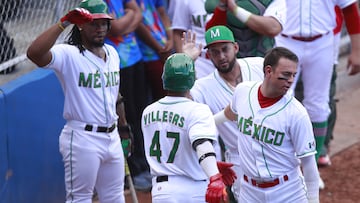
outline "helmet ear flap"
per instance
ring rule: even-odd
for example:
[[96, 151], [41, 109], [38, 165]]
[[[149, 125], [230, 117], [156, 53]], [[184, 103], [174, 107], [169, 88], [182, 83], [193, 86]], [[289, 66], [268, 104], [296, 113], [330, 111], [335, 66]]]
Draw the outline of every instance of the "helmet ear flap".
[[191, 89], [194, 84], [195, 80], [195, 69], [194, 62], [191, 57], [183, 53], [176, 53], [170, 56], [169, 56], [164, 65], [163, 73], [162, 77], [163, 83], [163, 89], [178, 92], [183, 92]]

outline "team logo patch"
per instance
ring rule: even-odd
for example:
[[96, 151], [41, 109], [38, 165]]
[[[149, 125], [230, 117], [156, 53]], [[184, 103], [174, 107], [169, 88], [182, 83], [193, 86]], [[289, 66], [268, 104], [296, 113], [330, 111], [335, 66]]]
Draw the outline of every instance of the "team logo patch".
[[308, 143], [310, 149], [315, 148], [315, 141], [311, 142]]

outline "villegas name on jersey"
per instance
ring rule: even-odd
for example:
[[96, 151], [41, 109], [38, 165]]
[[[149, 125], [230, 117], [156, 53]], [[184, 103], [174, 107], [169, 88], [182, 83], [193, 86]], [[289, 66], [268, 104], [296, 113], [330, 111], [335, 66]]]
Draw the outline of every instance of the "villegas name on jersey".
[[149, 113], [144, 115], [144, 124], [147, 125], [148, 125], [155, 122], [165, 122], [170, 123], [179, 127], [183, 127], [184, 125], [184, 117], [176, 113], [167, 111], [153, 111]]
[[272, 144], [276, 146], [281, 146], [284, 138], [285, 134], [284, 132], [280, 132], [270, 128], [254, 123], [251, 117], [247, 118], [241, 117], [238, 121], [238, 128], [244, 135], [248, 135], [253, 137], [252, 138], [263, 142], [268, 144]]

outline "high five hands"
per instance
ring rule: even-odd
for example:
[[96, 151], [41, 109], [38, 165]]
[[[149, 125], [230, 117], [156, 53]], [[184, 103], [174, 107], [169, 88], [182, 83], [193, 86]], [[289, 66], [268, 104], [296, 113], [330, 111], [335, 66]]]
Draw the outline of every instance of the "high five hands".
[[195, 60], [200, 56], [202, 48], [202, 44], [196, 44], [196, 35], [194, 32], [193, 34], [191, 30], [186, 31], [188, 32], [183, 32], [183, 37], [181, 38], [182, 44], [182, 52], [188, 55], [194, 60]]

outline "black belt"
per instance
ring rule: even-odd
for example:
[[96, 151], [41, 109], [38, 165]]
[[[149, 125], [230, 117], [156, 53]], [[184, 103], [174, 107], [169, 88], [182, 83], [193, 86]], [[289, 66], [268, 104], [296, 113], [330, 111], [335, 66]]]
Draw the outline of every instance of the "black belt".
[[[295, 40], [306, 42], [311, 42], [317, 39], [322, 37], [323, 35], [324, 34], [319, 34], [311, 37], [307, 37], [293, 36], [289, 36], [285, 34], [281, 34], [282, 36], [287, 38], [291, 38]], [[325, 36], [327, 34], [326, 32]]]
[[[110, 127], [99, 126], [96, 128], [96, 132], [99, 132], [110, 133], [116, 128], [116, 124], [115, 123]], [[87, 124], [84, 129], [86, 131], [93, 131], [94, 126], [89, 124]]]
[[168, 181], [168, 176], [166, 175], [164, 176], [158, 176], [156, 177], [156, 181], [157, 183], [164, 182]]
[[[157, 176], [156, 179], [157, 184], [158, 183], [163, 182], [167, 182], [168, 181], [168, 177], [170, 176], [165, 175], [163, 176]], [[208, 181], [206, 180], [194, 180], [197, 181]]]

